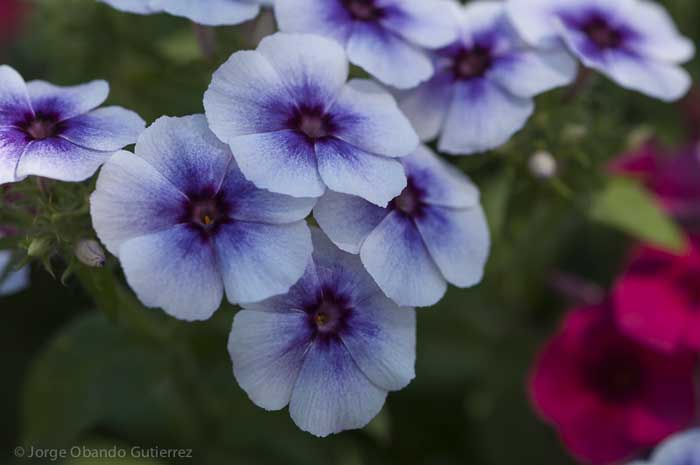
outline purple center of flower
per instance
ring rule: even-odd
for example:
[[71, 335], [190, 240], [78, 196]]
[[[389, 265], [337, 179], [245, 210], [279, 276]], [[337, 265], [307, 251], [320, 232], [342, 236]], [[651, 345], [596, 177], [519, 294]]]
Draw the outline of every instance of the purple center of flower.
[[463, 50], [455, 57], [453, 68], [453, 72], [457, 78], [465, 80], [483, 76], [486, 72], [491, 67], [492, 59], [490, 50], [481, 46], [477, 46], [471, 49]]
[[18, 125], [23, 132], [28, 135], [31, 140], [43, 140], [58, 135], [61, 130], [61, 125], [56, 117], [49, 115], [38, 115], [27, 118], [18, 124]]
[[380, 7], [376, 6], [374, 0], [343, 0], [345, 7], [354, 19], [362, 21], [371, 21], [379, 19], [383, 16], [383, 11]]
[[346, 327], [347, 321], [352, 309], [347, 298], [328, 289], [325, 289], [315, 304], [306, 309], [306, 311], [310, 318], [310, 323], [317, 337], [326, 338], [330, 338], [336, 336]]
[[416, 186], [415, 182], [409, 176], [407, 187], [402, 191], [400, 195], [395, 198], [390, 202], [389, 207], [407, 216], [413, 217], [417, 217], [422, 214], [425, 204], [423, 200], [424, 192]]
[[293, 129], [303, 134], [308, 138], [312, 140], [316, 140], [330, 136], [334, 132], [334, 127], [331, 116], [325, 113], [321, 107], [299, 107], [289, 122], [289, 126]]
[[609, 49], [621, 47], [624, 37], [623, 33], [611, 25], [606, 19], [599, 15], [595, 15], [583, 25], [582, 30], [589, 38], [593, 42], [601, 49]]
[[637, 397], [644, 382], [644, 370], [637, 356], [631, 351], [623, 347], [611, 347], [602, 354], [600, 359], [589, 365], [586, 370], [586, 375], [589, 386], [604, 399], [613, 403], [626, 403], [632, 401]]
[[216, 233], [218, 229], [221, 225], [226, 223], [229, 219], [230, 206], [221, 192], [215, 192], [214, 189], [206, 189], [202, 192], [188, 195], [188, 199], [185, 203], [185, 212], [183, 216], [182, 221], [201, 233], [205, 239]]

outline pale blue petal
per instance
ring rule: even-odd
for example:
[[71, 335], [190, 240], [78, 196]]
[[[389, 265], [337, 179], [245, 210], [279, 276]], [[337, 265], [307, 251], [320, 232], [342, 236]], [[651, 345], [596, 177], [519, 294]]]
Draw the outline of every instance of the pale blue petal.
[[342, 5], [340, 0], [285, 0], [275, 2], [275, 15], [281, 31], [288, 32], [314, 33], [331, 38], [345, 45], [352, 31], [353, 19]]
[[700, 463], [700, 430], [696, 428], [685, 432], [677, 434], [666, 440], [658, 447], [652, 457], [652, 465], [694, 465]]
[[151, 7], [157, 10], [163, 11], [174, 15], [184, 17], [201, 24], [213, 26], [226, 25], [233, 25], [245, 22], [256, 17], [260, 11], [260, 7], [255, 3], [243, 0], [151, 0]]
[[538, 51], [521, 51], [511, 54], [504, 58], [496, 61], [488, 74], [488, 78], [493, 79], [514, 95], [525, 98], [532, 97], [549, 90], [570, 84], [575, 80], [578, 70], [578, 64], [569, 53], [561, 49]]
[[59, 136], [77, 145], [94, 150], [105, 151], [116, 151], [128, 145], [135, 143], [137, 138], [145, 128], [145, 122], [139, 115], [132, 111], [119, 107], [104, 107], [83, 115], [78, 116], [64, 122], [64, 128]]
[[404, 0], [399, 2], [395, 2], [394, 6], [398, 12], [394, 12], [381, 20], [383, 26], [413, 43], [428, 48], [438, 48], [449, 44], [457, 39], [458, 27], [453, 8], [454, 2], [447, 0]]
[[14, 127], [4, 127], [0, 129], [0, 185], [6, 183], [22, 180], [16, 176], [16, 171], [17, 165], [29, 142], [29, 140], [25, 133]]
[[147, 14], [155, 12], [155, 10], [150, 4], [152, 0], [98, 0], [109, 5], [119, 10], [128, 12], [132, 13], [143, 14]]
[[19, 120], [23, 120], [25, 115], [33, 115], [33, 111], [30, 104], [27, 87], [21, 75], [15, 70], [9, 66], [5, 65], [0, 65], [0, 126], [12, 126]]
[[19, 180], [30, 175], [39, 176], [69, 182], [80, 182], [92, 176], [102, 164], [110, 158], [114, 151], [97, 151], [81, 147], [58, 136], [46, 139], [33, 141], [28, 144], [17, 166], [16, 176]]
[[211, 246], [201, 238], [199, 231], [191, 229], [189, 225], [179, 225], [164, 231], [128, 240], [120, 246], [119, 257], [127, 281], [143, 304], [149, 307], [159, 307], [176, 318], [188, 321], [205, 320], [211, 317], [220, 305], [224, 287], [217, 266], [216, 259]]
[[14, 294], [26, 289], [29, 285], [30, 269], [26, 266], [16, 271], [7, 272], [7, 268], [10, 263], [11, 257], [11, 253], [8, 251], [0, 251], [0, 296], [6, 296]]
[[435, 139], [439, 134], [443, 126], [453, 95], [453, 89], [454, 77], [449, 73], [441, 72], [429, 81], [420, 85], [414, 89], [398, 92], [397, 97], [400, 108], [410, 121], [422, 141], [429, 141]]
[[97, 80], [88, 83], [74, 86], [59, 86], [43, 81], [32, 81], [27, 84], [27, 88], [32, 106], [36, 113], [51, 114], [56, 115], [59, 122], [85, 113], [101, 105], [106, 99], [109, 93], [109, 86], [107, 82], [101, 80]]

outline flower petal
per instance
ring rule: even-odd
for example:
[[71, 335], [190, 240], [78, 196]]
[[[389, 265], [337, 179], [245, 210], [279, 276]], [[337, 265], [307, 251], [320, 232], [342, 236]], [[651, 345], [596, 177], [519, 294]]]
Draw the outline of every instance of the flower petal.
[[23, 121], [27, 115], [32, 115], [33, 111], [30, 103], [26, 85], [21, 75], [15, 70], [9, 66], [5, 65], [0, 65], [0, 126], [11, 126], [16, 124], [18, 120]]
[[525, 98], [533, 97], [546, 91], [572, 83], [575, 79], [578, 71], [578, 64], [569, 53], [561, 49], [532, 51], [522, 51], [510, 54], [502, 59], [497, 60], [488, 75], [490, 79], [493, 79], [514, 95]]
[[477, 79], [456, 85], [454, 97], [439, 142], [439, 150], [454, 154], [471, 154], [492, 149], [504, 144], [518, 131], [522, 128], [535, 109], [532, 99], [525, 99], [508, 94], [486, 79]]
[[386, 206], [390, 200], [399, 195], [406, 186], [406, 177], [401, 163], [393, 159], [373, 155], [337, 139], [330, 138], [321, 140], [316, 143], [316, 153], [318, 161], [318, 167], [321, 177], [330, 190], [359, 196], [380, 206]]
[[399, 92], [397, 96], [400, 108], [410, 121], [422, 141], [429, 141], [435, 139], [439, 134], [443, 126], [453, 95], [453, 77], [448, 73], [438, 73], [429, 81], [420, 85], [415, 89]]
[[90, 199], [91, 215], [94, 227], [100, 239], [110, 252], [118, 256], [121, 245], [129, 239], [150, 234], [169, 229], [180, 222], [180, 206], [187, 198], [145, 160], [129, 152], [121, 151], [112, 156], [102, 169], [98, 178], [96, 188]]
[[411, 220], [394, 211], [389, 214], [369, 236], [362, 245], [360, 253], [363, 264], [385, 294], [400, 305], [421, 307], [434, 305], [441, 299], [447, 289], [447, 283], [427, 250], [417, 229]]
[[142, 14], [147, 14], [156, 11], [150, 4], [150, 0], [99, 0], [100, 2], [105, 3], [119, 10], [133, 13]]
[[344, 251], [355, 254], [359, 254], [361, 245], [366, 238], [388, 213], [386, 209], [377, 206], [359, 197], [328, 191], [319, 200], [314, 208], [314, 217], [323, 231], [337, 247]]
[[652, 457], [652, 462], [659, 465], [666, 464], [674, 465], [699, 463], [700, 457], [700, 449], [697, 444], [700, 444], [700, 430], [696, 428], [677, 434], [666, 440], [658, 447]]
[[521, 35], [529, 44], [538, 48], [545, 49], [560, 46], [557, 30], [554, 26], [556, 21], [554, 15], [554, 9], [555, 3], [550, 0], [510, 0], [505, 3], [510, 19], [516, 27]]
[[144, 305], [151, 307], [159, 307], [176, 318], [188, 321], [205, 320], [211, 317], [220, 305], [223, 294], [223, 285], [212, 248], [207, 242], [203, 241], [198, 231], [193, 230], [187, 225], [179, 225], [169, 229], [149, 235], [131, 239], [123, 243], [119, 250], [119, 258], [128, 282]]
[[287, 292], [302, 276], [312, 253], [312, 246], [308, 226], [303, 222], [281, 225], [273, 225], [235, 221], [221, 226], [214, 240], [220, 270], [223, 276], [227, 297], [231, 303], [257, 302], [275, 295]]
[[478, 205], [480, 196], [478, 189], [465, 174], [442, 160], [425, 145], [421, 145], [409, 156], [401, 159], [407, 174], [418, 187], [424, 192], [423, 199], [426, 203], [445, 207], [468, 208]]
[[45, 139], [32, 141], [26, 148], [17, 166], [16, 175], [18, 179], [31, 175], [44, 177], [69, 182], [79, 182], [91, 177], [97, 170], [114, 152], [110, 151], [97, 151], [81, 147], [59, 137], [53, 137]]
[[145, 122], [139, 115], [132, 111], [119, 107], [104, 107], [68, 120], [64, 124], [65, 128], [59, 136], [77, 145], [94, 150], [107, 151], [117, 151], [128, 145], [135, 143], [137, 138], [145, 128]]
[[412, 88], [431, 77], [433, 73], [433, 66], [430, 59], [424, 51], [415, 46], [408, 43], [393, 33], [382, 28], [376, 24], [358, 21], [354, 23], [353, 31], [348, 42], [347, 51], [350, 62], [362, 67], [369, 73], [384, 83], [400, 89]]
[[204, 108], [211, 130], [223, 141], [227, 143], [232, 139], [239, 136], [287, 129], [287, 123], [292, 114], [294, 101], [274, 68], [262, 54], [256, 51], [241, 51], [233, 54], [213, 75], [211, 83], [204, 95]]
[[295, 384], [313, 335], [305, 313], [298, 311], [289, 311], [285, 313], [277, 313], [242, 310], [235, 317], [228, 344], [228, 349], [233, 365], [234, 376], [239, 384], [255, 404], [267, 410], [280, 410], [288, 404]]
[[29, 142], [27, 135], [18, 129], [13, 127], [0, 127], [0, 185], [7, 183], [22, 180], [16, 176], [17, 165]]
[[359, 304], [354, 308], [348, 323], [349, 330], [341, 334], [341, 338], [355, 362], [369, 379], [378, 386], [389, 391], [399, 390], [407, 386], [415, 376], [416, 336], [416, 320], [415, 309], [401, 308], [383, 295], [378, 295]]
[[231, 140], [230, 144], [239, 167], [245, 176], [259, 188], [296, 197], [319, 197], [325, 192], [325, 186], [318, 171], [316, 157], [312, 145], [306, 137], [292, 130], [281, 131], [241, 136]]
[[327, 343], [315, 342], [309, 349], [293, 390], [290, 406], [291, 417], [298, 427], [317, 436], [323, 437], [346, 430], [361, 428], [368, 424], [379, 412], [384, 404], [388, 392], [370, 382], [353, 360], [350, 354], [340, 341], [331, 340]]
[[343, 87], [348, 77], [348, 62], [343, 48], [334, 41], [317, 35], [307, 34], [299, 34], [277, 33], [262, 40], [256, 51], [266, 57], [287, 87], [289, 93], [308, 105], [325, 107], [332, 103]]
[[459, 287], [466, 287], [474, 285], [481, 281], [488, 256], [490, 247], [490, 239], [488, 227], [484, 213], [480, 206], [476, 206], [469, 209], [454, 209], [434, 206], [426, 209], [425, 214], [416, 219], [416, 224], [425, 245], [433, 259], [447, 281]]
[[409, 121], [401, 112], [394, 98], [387, 92], [371, 81], [365, 80], [354, 80], [344, 87], [331, 111], [334, 123], [337, 127], [333, 135], [367, 152], [388, 157], [400, 157], [408, 154], [415, 149], [419, 142], [418, 138]]
[[13, 271], [7, 272], [7, 268], [10, 263], [11, 257], [11, 252], [2, 250], [0, 253], [0, 297], [14, 294], [23, 290], [29, 286], [29, 276], [30, 270], [28, 266], [23, 267], [17, 271]]
[[275, 15], [281, 31], [288, 32], [314, 33], [334, 39], [345, 46], [352, 30], [353, 19], [339, 0], [286, 0], [274, 2]]
[[27, 88], [30, 100], [35, 113], [42, 114], [55, 115], [60, 122], [88, 112], [102, 104], [106, 99], [109, 93], [109, 84], [102, 80], [95, 80], [88, 83], [74, 86], [57, 86], [44, 81], [32, 81], [27, 84]]
[[151, 8], [169, 13], [170, 14], [187, 18], [197, 23], [212, 26], [240, 24], [256, 17], [260, 11], [260, 7], [254, 3], [240, 0], [151, 0]]
[[231, 150], [218, 139], [209, 129], [204, 115], [192, 115], [183, 117], [162, 117], [155, 121], [139, 138], [135, 151], [136, 155], [150, 164], [172, 184], [187, 195], [198, 194], [203, 185], [213, 192], [217, 192], [232, 160]]
[[453, 2], [441, 0], [426, 1], [422, 0], [404, 0], [394, 5], [395, 9], [380, 21], [383, 26], [413, 43], [428, 48], [436, 48], [444, 46], [456, 40], [458, 33], [457, 23], [454, 17]]

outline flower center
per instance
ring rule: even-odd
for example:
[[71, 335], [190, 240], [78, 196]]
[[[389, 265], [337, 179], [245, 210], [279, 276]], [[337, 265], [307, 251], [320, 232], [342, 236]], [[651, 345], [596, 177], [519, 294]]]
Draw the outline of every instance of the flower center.
[[390, 204], [390, 207], [408, 216], [414, 217], [420, 215], [424, 206], [424, 203], [422, 199], [423, 195], [422, 191], [414, 183], [411, 178], [409, 178], [407, 187], [402, 191], [400, 195], [392, 200]]
[[623, 36], [620, 31], [614, 28], [604, 19], [599, 17], [595, 17], [586, 23], [583, 28], [584, 33], [588, 36], [590, 40], [596, 44], [599, 48], [604, 49], [618, 48], [622, 44]]
[[344, 0], [344, 4], [351, 15], [354, 19], [362, 21], [369, 21], [381, 18], [382, 14], [382, 9], [378, 7], [374, 4], [374, 0]]
[[454, 62], [454, 73], [458, 79], [470, 79], [483, 76], [490, 67], [492, 61], [490, 51], [484, 47], [478, 46], [469, 50], [463, 50], [456, 58]]
[[346, 321], [351, 309], [347, 299], [337, 295], [330, 290], [324, 290], [323, 295], [316, 304], [306, 311], [310, 316], [310, 320], [313, 327], [319, 336], [331, 336], [336, 335], [344, 328]]
[[334, 129], [330, 115], [325, 114], [321, 108], [317, 107], [311, 108], [303, 107], [298, 109], [296, 113], [292, 118], [290, 122], [290, 126], [312, 140], [324, 138], [331, 135]]
[[33, 140], [42, 140], [57, 135], [59, 127], [58, 123], [53, 119], [39, 116], [39, 117], [21, 125], [25, 133]]
[[215, 233], [221, 225], [227, 222], [229, 217], [228, 214], [230, 209], [228, 204], [221, 193], [214, 193], [214, 189], [208, 189], [204, 192], [188, 196], [189, 198], [185, 207], [185, 212], [182, 221], [202, 233], [203, 237], [208, 237]]
[[590, 387], [603, 398], [614, 403], [625, 403], [635, 399], [644, 383], [644, 373], [643, 368], [636, 356], [627, 349], [614, 347], [607, 351], [602, 359], [587, 367], [587, 375]]

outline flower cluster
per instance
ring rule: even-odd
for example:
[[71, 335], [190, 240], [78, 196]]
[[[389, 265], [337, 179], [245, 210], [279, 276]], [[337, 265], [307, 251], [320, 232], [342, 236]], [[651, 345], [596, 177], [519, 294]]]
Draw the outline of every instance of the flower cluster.
[[[103, 81], [62, 88], [39, 80], [26, 83], [14, 69], [0, 66], [0, 183], [18, 182], [31, 174], [66, 181], [84, 181], [103, 165], [89, 207], [96, 236], [119, 261], [127, 281], [142, 303], [186, 321], [209, 319], [225, 299], [244, 308], [235, 316], [228, 347], [235, 377], [254, 403], [271, 411], [289, 406], [292, 419], [301, 429], [322, 436], [366, 425], [381, 409], [389, 392], [404, 388], [415, 377], [416, 307], [435, 305], [450, 285], [469, 287], [481, 282], [490, 248], [489, 231], [476, 185], [422, 142], [438, 139], [437, 149], [457, 156], [491, 150], [507, 142], [532, 116], [536, 95], [573, 82], [577, 73], [576, 57], [626, 86], [665, 100], [677, 99], [688, 90], [688, 75], [677, 66], [694, 52], [662, 10], [637, 0], [580, 2], [509, 0], [505, 2], [473, 2], [464, 7], [451, 0], [276, 0], [273, 10], [282, 31], [266, 38], [253, 50], [236, 52], [215, 72], [202, 100], [205, 114], [159, 118], [148, 129], [137, 114], [116, 106], [93, 110], [106, 100], [109, 86]], [[532, 386], [534, 400], [579, 456], [603, 460], [626, 458], [630, 449], [650, 446], [687, 425], [692, 415], [692, 358], [685, 353], [658, 353], [619, 331], [612, 315], [622, 318], [625, 331], [641, 331], [635, 317], [619, 317], [639, 310], [617, 298], [618, 314], [608, 304], [574, 312], [542, 356]], [[262, 0], [101, 0], [117, 8], [141, 14], [165, 12], [208, 25], [237, 24], [257, 16]], [[647, 327], [644, 335], [668, 345], [700, 345], [696, 334], [651, 334]], [[685, 262], [668, 271], [669, 287], [684, 281]], [[348, 80], [350, 64], [358, 65], [374, 79]], [[100, 265], [104, 258], [91, 247], [80, 260]], [[697, 294], [679, 292], [672, 297], [697, 304]], [[312, 213], [320, 228], [310, 228], [305, 220]], [[652, 32], [640, 26], [640, 20], [654, 25]], [[134, 152], [121, 150], [135, 142]]]

